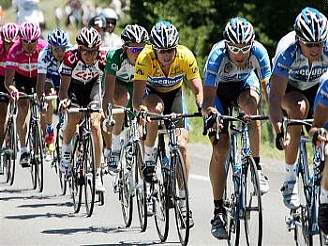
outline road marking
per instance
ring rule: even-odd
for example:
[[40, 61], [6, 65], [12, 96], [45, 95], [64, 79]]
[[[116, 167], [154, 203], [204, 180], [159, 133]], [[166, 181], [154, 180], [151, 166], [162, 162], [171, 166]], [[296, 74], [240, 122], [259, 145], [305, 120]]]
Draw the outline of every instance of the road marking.
[[190, 174], [189, 176], [190, 178], [202, 181], [210, 182], [210, 180], [208, 176], [197, 175], [195, 174]]

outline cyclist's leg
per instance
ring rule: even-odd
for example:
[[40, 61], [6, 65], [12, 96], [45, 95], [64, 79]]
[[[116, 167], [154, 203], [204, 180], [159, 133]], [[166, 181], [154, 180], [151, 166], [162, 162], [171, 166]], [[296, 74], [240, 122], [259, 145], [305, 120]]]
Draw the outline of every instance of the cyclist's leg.
[[[260, 101], [260, 84], [256, 75], [253, 71], [251, 74], [243, 84], [241, 88], [241, 92], [238, 99], [238, 104], [242, 111], [243, 111], [247, 114], [253, 115], [258, 113], [258, 105]], [[269, 186], [267, 178], [263, 175], [262, 168], [260, 164], [260, 152], [261, 130], [261, 125], [260, 121], [252, 121], [250, 128], [250, 136], [251, 142], [250, 142], [254, 160], [257, 166], [260, 184], [260, 189], [262, 194], [269, 192]]]
[[325, 164], [324, 169], [322, 173], [321, 188], [320, 200], [319, 211], [319, 225], [321, 230], [327, 235], [328, 235], [328, 146], [326, 143], [325, 152]]
[[[53, 101], [49, 101], [48, 103], [47, 101], [47, 108], [44, 117], [42, 117], [42, 127], [44, 134], [45, 138], [45, 142], [49, 150], [53, 151], [54, 149], [54, 144], [55, 138], [54, 134], [53, 117], [54, 108], [53, 107]], [[53, 85], [51, 81], [46, 80], [45, 87], [45, 95], [54, 95], [57, 93], [56, 92]]]
[[[289, 208], [296, 208], [300, 205], [299, 196], [298, 198], [297, 172], [296, 168], [297, 164], [297, 156], [301, 133], [302, 126], [291, 126], [288, 130], [289, 138], [289, 142], [285, 150], [286, 174], [284, 179], [284, 183], [282, 189], [285, 206]], [[295, 119], [303, 119], [307, 117], [310, 107], [309, 101], [305, 93], [289, 85], [288, 84], [285, 95], [282, 100], [282, 109], [287, 113], [288, 117]]]
[[[8, 98], [1, 96], [0, 97], [0, 145], [1, 147], [4, 140], [5, 122], [6, 122], [7, 110], [8, 102], [9, 102]], [[7, 91], [4, 86], [4, 77], [2, 76], [0, 76], [0, 92], [7, 93]]]
[[[154, 145], [155, 147], [155, 142], [157, 137], [158, 123], [156, 121], [147, 123], [147, 133], [146, 138], [144, 142], [144, 160], [145, 166], [143, 171], [143, 175], [146, 182], [156, 182], [155, 168], [156, 164], [155, 160], [156, 156]], [[161, 114], [164, 109], [164, 105], [162, 100], [157, 93], [151, 93], [146, 96], [143, 100], [143, 104], [147, 107], [149, 112]]]
[[[223, 206], [223, 195], [225, 187], [226, 180], [225, 169], [225, 163], [227, 156], [229, 152], [229, 141], [228, 124], [224, 124], [224, 127], [221, 131], [219, 141], [215, 137], [215, 133], [211, 134], [210, 139], [212, 147], [212, 155], [209, 167], [209, 174], [212, 187], [213, 198], [214, 206], [214, 213], [213, 218], [211, 221], [212, 229], [211, 227], [211, 232], [214, 237], [218, 239], [224, 239], [228, 237], [228, 236], [223, 220], [223, 213], [225, 212]], [[228, 108], [229, 104], [229, 100], [233, 98], [222, 98], [223, 100], [217, 97], [214, 104], [217, 110], [222, 114], [228, 114], [227, 106]], [[224, 93], [224, 88], [220, 88], [223, 89]]]

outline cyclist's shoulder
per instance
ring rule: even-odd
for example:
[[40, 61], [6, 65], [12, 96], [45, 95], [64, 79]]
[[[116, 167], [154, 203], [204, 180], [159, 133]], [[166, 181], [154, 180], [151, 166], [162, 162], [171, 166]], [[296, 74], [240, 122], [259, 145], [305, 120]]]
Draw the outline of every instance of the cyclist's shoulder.
[[299, 52], [298, 43], [297, 45], [296, 38], [296, 33], [293, 31], [290, 32], [281, 38], [277, 45], [276, 51], [275, 53], [275, 57], [282, 59], [292, 59], [296, 57], [296, 53]]
[[264, 45], [256, 40], [255, 39], [252, 49], [252, 54], [256, 56], [256, 57], [261, 59], [263, 56], [264, 55], [268, 55], [267, 49], [264, 46]]
[[136, 64], [137, 67], [147, 68], [151, 68], [153, 66], [152, 64], [154, 59], [155, 61], [156, 57], [155, 53], [152, 48], [151, 45], [146, 45], [144, 49], [139, 53]]
[[76, 49], [71, 49], [73, 50], [69, 50], [65, 52], [63, 60], [63, 64], [67, 66], [73, 66], [79, 61], [78, 50]]
[[118, 48], [120, 49], [116, 49], [108, 51], [106, 59], [107, 59], [107, 62], [114, 63], [112, 62], [116, 63], [121, 62], [123, 59], [122, 58], [124, 54], [123, 48]]
[[187, 47], [183, 45], [178, 45], [177, 48], [177, 55], [176, 55], [178, 59], [187, 60], [194, 60], [195, 58], [195, 57], [192, 51]]

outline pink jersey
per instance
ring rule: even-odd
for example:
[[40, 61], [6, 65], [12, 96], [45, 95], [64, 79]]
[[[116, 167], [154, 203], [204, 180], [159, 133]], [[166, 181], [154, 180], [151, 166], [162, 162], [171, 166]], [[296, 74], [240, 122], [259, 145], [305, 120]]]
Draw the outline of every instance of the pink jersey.
[[38, 56], [40, 52], [43, 48], [47, 46], [47, 42], [41, 39], [39, 39], [36, 45], [36, 47], [33, 53], [31, 54], [24, 52], [21, 41], [19, 40], [14, 43], [8, 52], [7, 58], [6, 61], [6, 69], [11, 69], [15, 70], [15, 72], [24, 77], [33, 78], [37, 76]]
[[0, 39], [0, 76], [4, 76], [5, 74], [5, 64], [7, 53], [6, 51], [5, 53], [4, 44]]

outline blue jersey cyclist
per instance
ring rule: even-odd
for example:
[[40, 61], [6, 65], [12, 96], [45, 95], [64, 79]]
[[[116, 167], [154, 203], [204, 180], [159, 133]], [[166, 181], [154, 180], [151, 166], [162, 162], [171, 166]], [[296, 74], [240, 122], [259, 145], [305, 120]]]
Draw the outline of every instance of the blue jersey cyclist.
[[[59, 91], [60, 81], [59, 66], [63, 60], [66, 49], [70, 47], [70, 44], [67, 35], [62, 29], [56, 29], [48, 34], [48, 45], [40, 53], [38, 58], [37, 79], [37, 89], [38, 97], [40, 98], [44, 92], [46, 95], [55, 94]], [[42, 119], [42, 125], [45, 132], [45, 141], [47, 146], [50, 150], [54, 150], [54, 130], [52, 124], [53, 104], [49, 103], [46, 113], [46, 117]]]
[[[234, 106], [239, 106], [241, 110], [248, 114], [257, 114], [258, 105], [260, 101], [261, 89], [261, 83], [265, 95], [265, 87], [271, 75], [270, 61], [266, 49], [258, 42], [254, 40], [255, 36], [252, 24], [244, 18], [239, 17], [235, 17], [228, 22], [223, 33], [224, 39], [213, 46], [205, 66], [204, 100], [203, 109], [205, 115], [219, 111], [222, 114], [229, 114], [229, 107]], [[228, 237], [222, 218], [224, 211], [222, 198], [225, 186], [224, 164], [229, 150], [229, 138], [227, 125], [224, 125], [219, 141], [217, 141], [213, 135], [210, 139], [213, 147], [213, 151], [209, 169], [212, 187], [214, 202], [214, 217], [212, 221], [212, 231], [213, 236], [219, 239], [224, 239]], [[251, 146], [253, 153], [254, 159], [257, 165], [260, 182], [260, 188], [262, 193], [266, 193], [269, 188], [267, 180], [261, 170], [259, 153], [260, 133], [260, 125], [255, 122], [251, 126]]]
[[296, 161], [301, 131], [301, 127], [297, 126], [290, 127], [285, 142], [282, 138], [281, 127], [281, 121], [284, 114], [291, 118], [302, 119], [312, 116], [312, 112], [313, 102], [320, 83], [320, 77], [328, 68], [328, 44], [326, 40], [328, 31], [327, 26], [327, 19], [322, 13], [315, 9], [307, 7], [302, 10], [295, 20], [294, 31], [282, 38], [278, 45], [275, 56], [273, 60], [273, 74], [270, 83], [270, 94], [269, 98], [270, 108], [270, 116], [273, 127], [277, 135], [276, 144], [279, 149], [285, 149], [286, 173], [282, 189], [283, 200], [286, 207], [291, 208], [297, 208], [300, 204], [297, 187]]
[[320, 194], [319, 217], [319, 225], [321, 230], [326, 234], [328, 234], [328, 151], [327, 147], [328, 137], [328, 84], [328, 73], [325, 73], [321, 79], [322, 83], [319, 88], [319, 89], [315, 98], [314, 107], [314, 121], [309, 133], [313, 136], [313, 140], [314, 144], [320, 144], [321, 140], [325, 142], [325, 162], [324, 169], [322, 173], [321, 188]]

